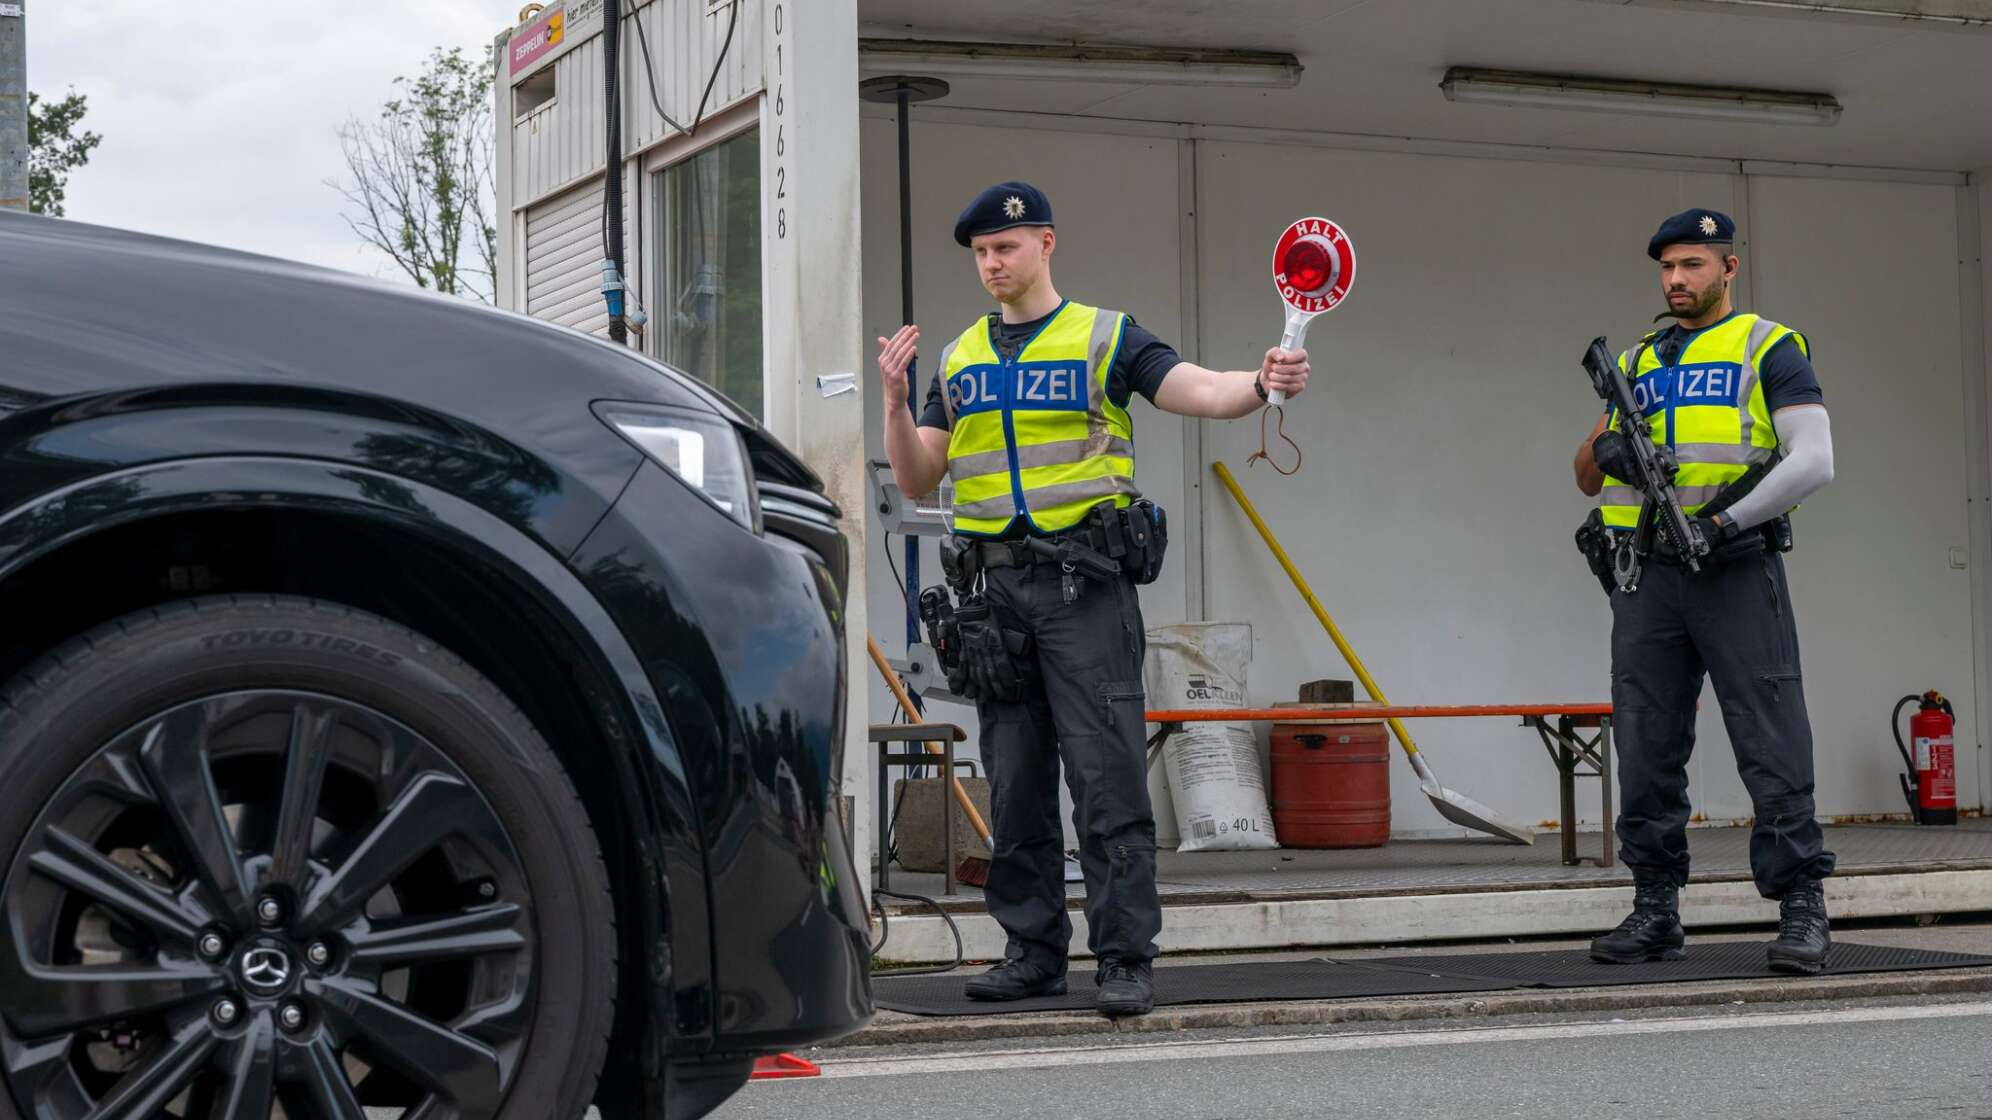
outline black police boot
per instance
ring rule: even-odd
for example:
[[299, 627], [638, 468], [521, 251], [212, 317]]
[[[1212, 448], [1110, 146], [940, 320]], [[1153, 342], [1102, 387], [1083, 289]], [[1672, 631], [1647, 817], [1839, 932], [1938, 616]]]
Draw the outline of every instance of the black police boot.
[[1768, 965], [1774, 971], [1795, 974], [1816, 974], [1823, 969], [1830, 947], [1830, 931], [1822, 884], [1817, 880], [1802, 880], [1787, 891], [1780, 902], [1781, 919], [1778, 938], [1767, 947]]
[[1063, 995], [1067, 990], [1067, 982], [1064, 974], [1024, 960], [1006, 960], [988, 971], [969, 980], [963, 990], [968, 999], [984, 1001], [1008, 1001], [1041, 996]]
[[1152, 966], [1147, 962], [1133, 964], [1112, 958], [1103, 960], [1096, 974], [1096, 984], [1099, 990], [1098, 1009], [1103, 1016], [1114, 1018], [1148, 1014], [1152, 1008]]
[[1591, 959], [1601, 963], [1628, 964], [1654, 960], [1681, 959], [1684, 955], [1684, 931], [1678, 917], [1679, 887], [1666, 874], [1634, 869], [1636, 890], [1633, 910], [1613, 931], [1593, 940], [1590, 950]]

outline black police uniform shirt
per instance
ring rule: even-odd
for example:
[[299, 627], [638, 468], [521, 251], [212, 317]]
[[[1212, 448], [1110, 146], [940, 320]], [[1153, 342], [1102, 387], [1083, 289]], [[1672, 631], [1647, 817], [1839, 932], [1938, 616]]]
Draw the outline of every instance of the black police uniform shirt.
[[[1107, 394], [1116, 406], [1125, 409], [1136, 391], [1152, 404], [1167, 373], [1182, 361], [1177, 352], [1128, 316], [1121, 341], [1108, 373]], [[1005, 360], [1014, 360], [1028, 341], [1053, 315], [1022, 323], [1004, 323], [998, 313], [990, 313], [996, 349]], [[932, 378], [918, 423], [922, 426], [948, 431], [950, 425], [943, 400], [943, 388], [938, 370]], [[1019, 520], [1003, 536], [1023, 536], [1029, 529]]]
[[[1810, 404], [1823, 404], [1823, 393], [1813, 365], [1793, 334], [1785, 336], [1765, 354], [1759, 365], [1760, 378], [1767, 411], [1773, 415], [1782, 408]], [[1692, 331], [1676, 323], [1663, 330], [1648, 344], [1664, 365], [1677, 363]], [[1810, 347], [1811, 341], [1808, 337], [1805, 344]]]

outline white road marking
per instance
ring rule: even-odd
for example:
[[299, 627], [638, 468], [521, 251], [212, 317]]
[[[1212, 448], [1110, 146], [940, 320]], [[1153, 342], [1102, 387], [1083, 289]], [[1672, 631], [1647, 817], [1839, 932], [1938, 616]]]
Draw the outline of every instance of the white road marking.
[[1138, 1045], [1043, 1048], [985, 1053], [964, 1052], [868, 1059], [830, 1059], [819, 1062], [824, 1077], [868, 1077], [951, 1073], [1393, 1049], [1415, 1047], [1643, 1035], [1960, 1018], [1992, 1017], [1992, 1001], [1941, 1005], [1870, 1008], [1794, 1013], [1767, 1012], [1729, 1016], [1585, 1022], [1531, 1026], [1464, 1028], [1318, 1036], [1277, 1036], [1265, 1038], [1200, 1041], [1162, 1041]]

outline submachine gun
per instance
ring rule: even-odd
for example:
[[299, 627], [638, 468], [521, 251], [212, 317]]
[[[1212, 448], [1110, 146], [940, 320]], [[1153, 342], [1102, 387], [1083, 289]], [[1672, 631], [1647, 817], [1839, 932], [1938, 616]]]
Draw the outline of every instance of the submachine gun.
[[1582, 361], [1598, 396], [1610, 406], [1633, 457], [1637, 477], [1625, 480], [1645, 495], [1637, 526], [1630, 540], [1620, 542], [1611, 559], [1619, 588], [1630, 591], [1636, 587], [1642, 558], [1651, 553], [1656, 532], [1663, 537], [1671, 550], [1692, 571], [1698, 571], [1711, 546], [1685, 513], [1672, 482], [1680, 465], [1670, 449], [1656, 442], [1642, 410], [1637, 406], [1631, 384], [1601, 337], [1593, 340]]

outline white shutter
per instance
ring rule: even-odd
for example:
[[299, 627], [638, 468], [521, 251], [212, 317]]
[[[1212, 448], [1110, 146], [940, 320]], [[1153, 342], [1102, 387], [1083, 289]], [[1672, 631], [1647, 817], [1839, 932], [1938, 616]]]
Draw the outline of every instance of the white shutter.
[[600, 179], [530, 208], [526, 222], [526, 312], [537, 317], [605, 336], [608, 325], [607, 307], [601, 292], [601, 262], [604, 258], [603, 209], [604, 183]]

